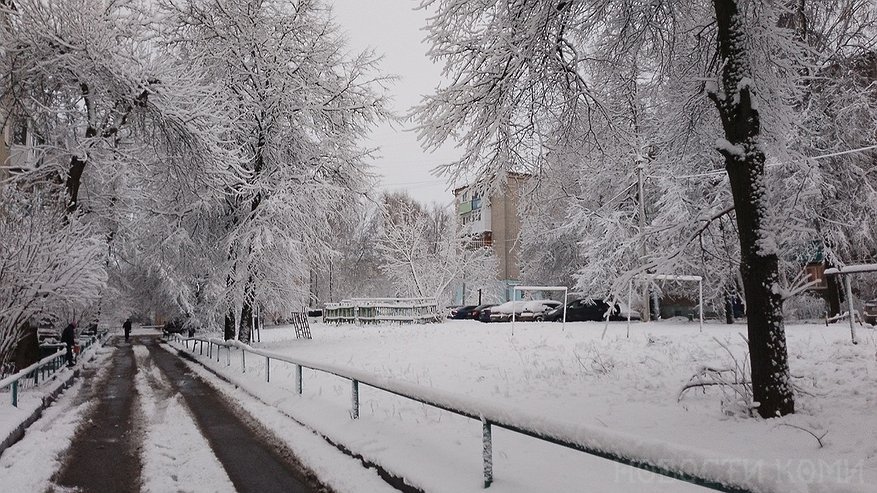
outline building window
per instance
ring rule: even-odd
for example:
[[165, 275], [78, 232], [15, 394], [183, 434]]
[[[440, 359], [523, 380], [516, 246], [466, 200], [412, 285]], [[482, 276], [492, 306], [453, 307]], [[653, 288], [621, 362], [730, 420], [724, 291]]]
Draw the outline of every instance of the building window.
[[19, 145], [27, 145], [27, 137], [28, 129], [27, 120], [23, 118], [15, 118], [13, 126], [12, 144]]

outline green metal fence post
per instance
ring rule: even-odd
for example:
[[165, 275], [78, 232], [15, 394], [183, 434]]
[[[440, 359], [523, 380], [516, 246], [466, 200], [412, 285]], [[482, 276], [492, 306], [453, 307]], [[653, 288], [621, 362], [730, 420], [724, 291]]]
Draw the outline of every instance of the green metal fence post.
[[483, 451], [483, 484], [484, 488], [488, 488], [493, 483], [493, 471], [492, 448], [492, 436], [491, 423], [488, 421], [482, 418], [482, 430], [483, 434], [482, 439]]
[[302, 394], [302, 369], [301, 365], [295, 365], [295, 383], [296, 393], [300, 395]]
[[359, 410], [360, 406], [359, 397], [359, 383], [355, 378], [352, 382], [352, 406], [351, 419], [359, 419]]

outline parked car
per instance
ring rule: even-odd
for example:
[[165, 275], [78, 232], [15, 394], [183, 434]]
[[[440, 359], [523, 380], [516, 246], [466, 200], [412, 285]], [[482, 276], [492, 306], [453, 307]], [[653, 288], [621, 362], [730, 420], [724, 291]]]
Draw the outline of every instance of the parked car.
[[[566, 307], [566, 321], [601, 321], [606, 320], [607, 316], [610, 321], [615, 321], [626, 320], [629, 312], [631, 320], [640, 320], [641, 317], [638, 311], [632, 310], [620, 303], [616, 303], [611, 308], [607, 302], [597, 299], [582, 299], [569, 302]], [[544, 320], [549, 321], [559, 321], [563, 320], [563, 306], [559, 306], [550, 310], [544, 314]]]
[[869, 301], [864, 304], [863, 315], [863, 321], [868, 324], [877, 325], [877, 298]]
[[491, 308], [490, 321], [493, 322], [503, 322], [511, 320], [511, 316], [513, 311], [517, 314], [520, 314], [523, 310], [524, 301], [520, 300], [515, 301], [508, 301]]
[[491, 314], [491, 321], [495, 322], [500, 321], [511, 321], [513, 311], [516, 320], [527, 321], [542, 320], [545, 312], [562, 304], [561, 302], [552, 300], [517, 300], [504, 303], [493, 308]]
[[522, 312], [516, 315], [516, 319], [523, 321], [543, 321], [545, 313], [555, 308], [562, 306], [562, 302], [554, 300], [533, 300], [525, 303]]
[[495, 304], [481, 304], [469, 311], [467, 318], [478, 320], [480, 320], [480, 318], [482, 311], [487, 310], [489, 311]]
[[469, 315], [472, 310], [477, 307], [474, 305], [468, 305], [452, 308], [447, 318], [456, 319], [463, 319], [470, 318]]

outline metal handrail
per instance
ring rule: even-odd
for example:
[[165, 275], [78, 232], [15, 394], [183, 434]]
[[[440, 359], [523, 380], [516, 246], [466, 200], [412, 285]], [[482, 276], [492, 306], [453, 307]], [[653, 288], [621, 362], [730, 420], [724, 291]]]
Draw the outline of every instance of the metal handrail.
[[[64, 367], [64, 362], [66, 355], [66, 348], [59, 350], [51, 355], [45, 357], [20, 371], [1, 380], [0, 381], [0, 390], [11, 386], [11, 392], [12, 406], [18, 407], [18, 398], [20, 382], [23, 379], [33, 378], [33, 386], [38, 386], [40, 381], [44, 381], [55, 373], [60, 369]], [[90, 336], [80, 350], [83, 352], [107, 333], [103, 333], [94, 336]]]
[[[201, 355], [207, 343], [208, 357], [219, 359], [219, 346], [227, 349], [227, 363], [230, 367], [232, 348], [241, 349], [242, 369], [246, 373], [246, 352], [266, 358], [266, 378], [270, 383], [270, 359], [296, 365], [295, 386], [297, 394], [302, 394], [302, 367], [322, 372], [352, 381], [352, 405], [351, 418], [359, 418], [359, 384], [364, 385], [481, 422], [482, 426], [484, 488], [489, 487], [493, 481], [492, 448], [492, 427], [494, 426], [650, 472], [718, 491], [733, 493], [747, 493], [760, 490], [758, 484], [736, 478], [733, 471], [713, 469], [709, 477], [701, 471], [716, 459], [658, 442], [641, 440], [626, 434], [562, 423], [548, 423], [540, 416], [510, 415], [505, 409], [439, 390], [396, 381], [352, 369], [295, 358], [255, 348], [235, 340], [227, 341], [215, 338], [183, 337], [172, 333], [173, 340], [184, 343], [187, 349], [191, 340], [193, 353], [199, 345]], [[635, 457], [624, 452], [634, 447], [639, 449], [643, 456]], [[530, 424], [536, 421], [546, 425], [537, 430]], [[739, 465], [740, 459], [729, 459]]]

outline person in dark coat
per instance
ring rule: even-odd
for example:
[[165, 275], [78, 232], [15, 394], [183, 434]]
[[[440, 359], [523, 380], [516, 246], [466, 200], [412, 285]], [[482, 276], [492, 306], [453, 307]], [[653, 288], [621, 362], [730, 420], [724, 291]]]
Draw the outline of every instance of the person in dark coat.
[[66, 326], [61, 335], [61, 342], [66, 345], [66, 358], [68, 367], [73, 367], [73, 348], [75, 341], [75, 324], [71, 323]]
[[130, 334], [132, 325], [130, 318], [129, 318], [123, 323], [124, 335], [124, 336], [126, 343], [129, 339]]

